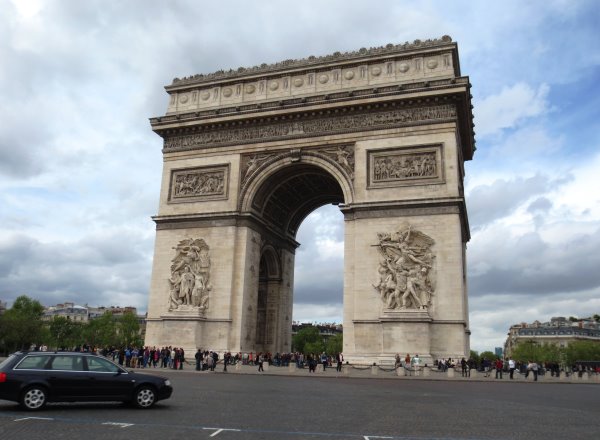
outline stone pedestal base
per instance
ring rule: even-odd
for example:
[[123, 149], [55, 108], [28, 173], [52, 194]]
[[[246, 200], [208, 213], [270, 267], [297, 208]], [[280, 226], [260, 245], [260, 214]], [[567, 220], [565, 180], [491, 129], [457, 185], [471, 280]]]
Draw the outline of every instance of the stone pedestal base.
[[289, 372], [296, 372], [297, 368], [296, 364], [293, 362], [289, 364], [288, 369]]
[[378, 375], [378, 367], [374, 365], [372, 366], [371, 367], [371, 374], [374, 375]]
[[455, 372], [454, 368], [450, 367], [447, 370], [447, 377], [450, 378], [454, 378], [455, 376]]

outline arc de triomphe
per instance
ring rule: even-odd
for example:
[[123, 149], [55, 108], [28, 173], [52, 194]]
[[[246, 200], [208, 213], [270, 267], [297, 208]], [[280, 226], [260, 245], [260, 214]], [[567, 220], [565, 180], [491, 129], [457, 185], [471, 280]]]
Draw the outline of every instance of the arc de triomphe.
[[418, 353], [422, 359], [466, 356], [469, 352], [469, 335], [465, 248], [470, 236], [463, 190], [464, 161], [473, 158], [474, 142], [469, 78], [460, 74], [457, 45], [449, 37], [328, 55], [176, 79], [166, 89], [171, 98], [165, 115], [150, 119], [153, 130], [164, 139], [162, 185], [158, 215], [154, 217], [157, 229], [145, 343], [151, 346], [181, 346], [191, 353], [198, 348], [237, 352], [290, 352], [296, 233], [304, 217], [323, 204], [338, 204], [345, 219], [343, 323], [345, 359], [354, 362], [389, 362], [396, 353]]

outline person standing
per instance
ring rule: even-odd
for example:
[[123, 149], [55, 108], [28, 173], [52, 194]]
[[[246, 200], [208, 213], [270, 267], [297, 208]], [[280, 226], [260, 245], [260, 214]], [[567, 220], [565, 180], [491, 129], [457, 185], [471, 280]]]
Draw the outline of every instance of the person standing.
[[336, 371], [339, 372], [341, 372], [342, 371], [343, 355], [342, 353], [338, 353], [336, 357], [337, 365]]
[[214, 358], [212, 352], [212, 351], [206, 355], [206, 361], [207, 359], [206, 365], [206, 369], [211, 370], [209, 371], [214, 371]]
[[224, 367], [223, 372], [227, 372], [227, 365], [230, 361], [231, 357], [231, 354], [228, 352], [227, 351], [224, 355]]
[[466, 359], [463, 357], [461, 360], [461, 369], [462, 377], [467, 377], [468, 375], [468, 365]]
[[512, 381], [516, 365], [514, 359], [513, 360], [511, 356], [508, 361], [509, 371], [509, 377]]
[[321, 362], [323, 365], [323, 370], [325, 373], [327, 366], [328, 362], [328, 358], [325, 352], [322, 352], [321, 357]]
[[196, 363], [196, 371], [200, 371], [202, 367], [203, 354], [201, 349], [199, 348], [196, 353], [195, 355]]
[[213, 351], [212, 353], [213, 359], [212, 370], [210, 371], [215, 371], [215, 369], [217, 365], [219, 359], [219, 355], [218, 355], [217, 351]]
[[534, 377], [534, 381], [537, 381], [538, 379], [538, 364], [534, 361], [529, 361], [528, 366], [528, 371], [530, 371], [533, 373]]
[[411, 364], [415, 373], [415, 376], [419, 376], [420, 360], [418, 353], [412, 358], [411, 363]]
[[498, 357], [495, 363], [495, 367], [496, 371], [495, 378], [498, 379], [498, 378], [502, 379], [503, 377], [503, 363], [502, 359]]

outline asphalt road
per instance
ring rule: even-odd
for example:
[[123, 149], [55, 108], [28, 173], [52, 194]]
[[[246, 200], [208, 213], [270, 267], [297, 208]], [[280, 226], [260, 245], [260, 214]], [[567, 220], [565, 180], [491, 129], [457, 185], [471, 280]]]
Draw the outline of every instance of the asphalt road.
[[0, 401], [0, 438], [5, 439], [139, 439], [213, 439], [219, 440], [290, 439], [420, 439], [456, 440], [469, 439], [545, 439], [600, 439], [600, 385], [585, 384], [435, 381], [311, 376], [294, 377], [212, 373], [176, 372], [164, 370], [159, 372], [170, 377], [174, 387], [172, 399], [160, 402], [151, 410], [138, 410], [119, 404], [54, 404], [37, 413], [23, 412], [12, 402]]

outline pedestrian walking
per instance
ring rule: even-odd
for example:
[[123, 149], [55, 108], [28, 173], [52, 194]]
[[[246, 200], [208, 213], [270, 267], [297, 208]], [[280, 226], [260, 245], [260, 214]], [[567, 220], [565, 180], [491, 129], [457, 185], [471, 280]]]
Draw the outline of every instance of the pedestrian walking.
[[264, 372], [263, 364], [264, 360], [262, 353], [258, 353], [260, 354], [257, 354], [256, 358], [258, 362], [258, 370], [259, 372], [263, 371]]

